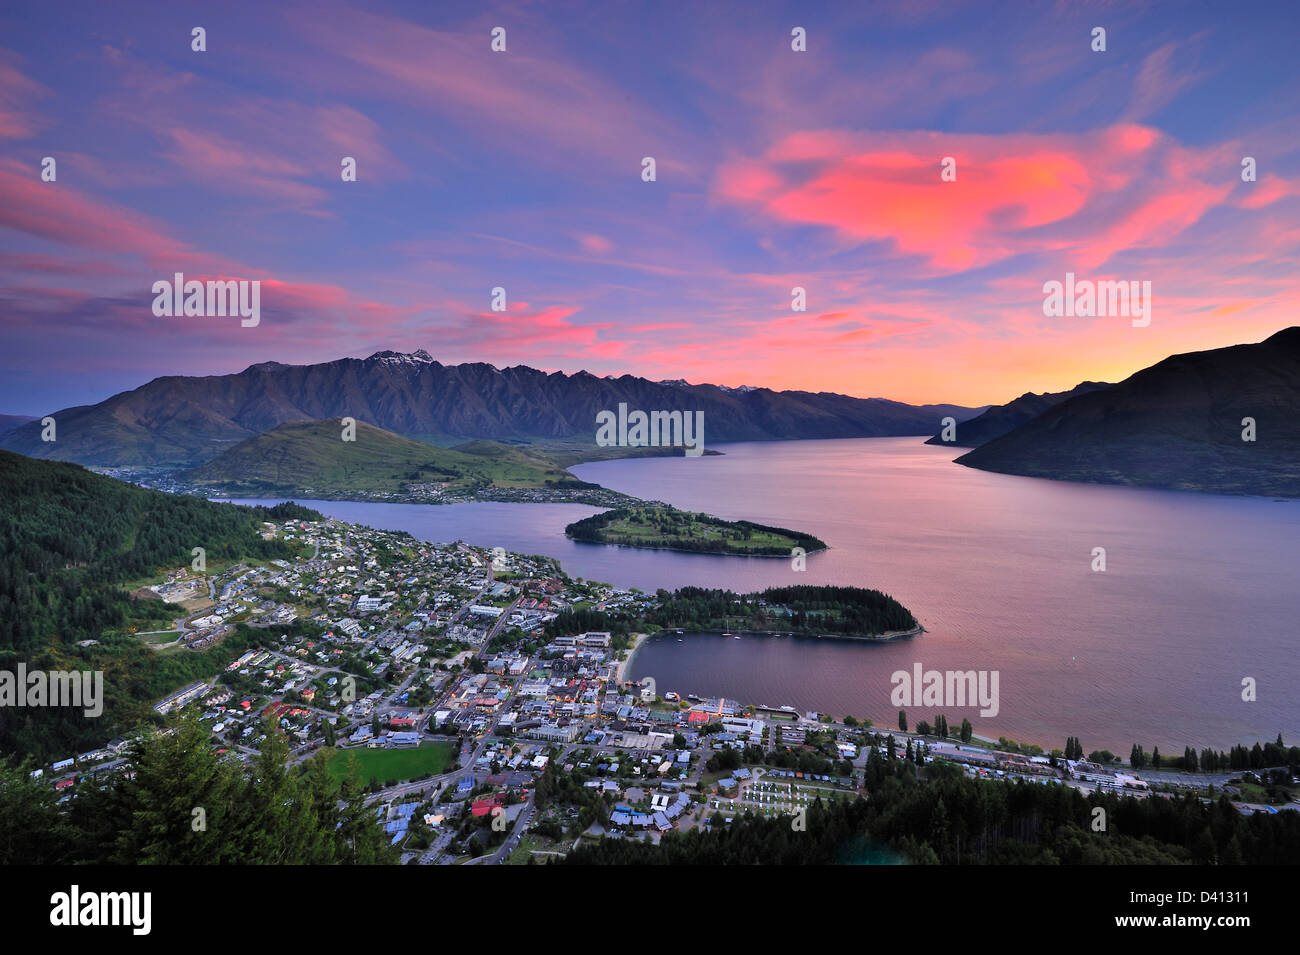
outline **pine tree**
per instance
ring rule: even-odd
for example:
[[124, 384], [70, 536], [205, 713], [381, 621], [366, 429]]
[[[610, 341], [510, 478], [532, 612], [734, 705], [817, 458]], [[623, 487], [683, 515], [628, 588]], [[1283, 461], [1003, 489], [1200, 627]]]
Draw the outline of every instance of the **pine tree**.
[[268, 721], [265, 740], [258, 755], [252, 762], [250, 775], [245, 781], [238, 809], [241, 825], [240, 853], [245, 864], [300, 864], [309, 862], [314, 841], [323, 835], [318, 819], [314, 819], [312, 802], [301, 776], [286, 769], [288, 746], [284, 735]]
[[237, 803], [240, 782], [237, 764], [217, 757], [210, 744], [208, 730], [193, 716], [186, 717], [171, 733], [137, 741], [130, 755], [134, 776], [121, 782], [125, 815], [113, 859], [118, 864], [189, 865], [233, 861], [232, 843], [238, 838], [238, 828], [231, 816], [231, 807]]

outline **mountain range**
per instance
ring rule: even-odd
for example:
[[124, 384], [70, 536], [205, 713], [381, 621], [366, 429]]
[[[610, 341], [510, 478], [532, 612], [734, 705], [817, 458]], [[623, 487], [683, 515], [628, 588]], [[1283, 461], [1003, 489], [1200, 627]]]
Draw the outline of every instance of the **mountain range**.
[[1055, 405], [1074, 396], [1110, 387], [1105, 383], [1087, 381], [1066, 392], [1037, 394], [1028, 392], [1006, 404], [992, 407], [976, 417], [957, 423], [954, 429], [955, 437], [950, 441], [943, 440], [941, 432], [927, 440], [927, 444], [975, 448], [1003, 435], [1036, 417]]
[[247, 439], [288, 422], [352, 417], [409, 438], [446, 446], [478, 438], [525, 444], [575, 439], [595, 449], [595, 416], [601, 410], [616, 411], [620, 403], [645, 411], [704, 411], [706, 442], [816, 438], [927, 435], [945, 415], [964, 420], [986, 410], [946, 404], [915, 406], [880, 398], [858, 398], [835, 394], [652, 381], [634, 376], [598, 377], [589, 373], [547, 373], [523, 365], [501, 369], [482, 363], [443, 365], [421, 350], [408, 354], [384, 350], [365, 359], [347, 358], [313, 365], [255, 364], [236, 374], [200, 377], [166, 376], [96, 404], [55, 411], [57, 441], [43, 442], [39, 422], [29, 422], [0, 435], [0, 447], [26, 455], [103, 466], [194, 467]]
[[0, 414], [0, 432], [7, 431], [32, 421], [37, 420], [30, 416], [18, 415]]
[[959, 464], [1004, 473], [1080, 481], [1271, 496], [1300, 496], [1300, 327], [1289, 327], [1260, 342], [1172, 356], [1109, 387], [1078, 394], [1057, 403], [1029, 421], [957, 458]]

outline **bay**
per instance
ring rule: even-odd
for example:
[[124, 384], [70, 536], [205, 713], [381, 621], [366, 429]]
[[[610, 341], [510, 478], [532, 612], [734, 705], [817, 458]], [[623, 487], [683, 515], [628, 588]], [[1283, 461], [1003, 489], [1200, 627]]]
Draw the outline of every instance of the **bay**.
[[[1277, 737], [1300, 739], [1296, 626], [1300, 616], [1300, 504], [1263, 499], [1059, 482], [987, 473], [953, 464], [954, 450], [926, 445], [915, 437], [726, 444], [719, 456], [627, 459], [579, 465], [576, 476], [627, 493], [717, 515], [809, 531], [831, 547], [809, 557], [802, 573], [785, 558], [744, 558], [578, 544], [563, 537], [563, 526], [597, 510], [586, 506], [480, 503], [443, 506], [301, 501], [332, 516], [437, 541], [456, 540], [557, 557], [570, 574], [649, 591], [695, 584], [744, 591], [798, 583], [864, 586], [887, 591], [914, 612], [928, 632], [916, 638], [881, 645], [777, 638], [686, 637], [649, 640], [635, 656], [630, 674], [655, 677], [659, 689], [863, 717], [894, 726], [891, 674], [920, 662], [925, 669], [999, 671], [999, 713], [982, 718], [975, 707], [942, 709], [953, 726], [968, 717], [979, 734], [1062, 746], [1066, 736], [1078, 736], [1087, 750], [1106, 747], [1126, 757], [1133, 742], [1181, 756], [1183, 745], [1219, 747]], [[1256, 702], [1242, 700], [1244, 678], [1256, 680]], [[1092, 570], [1097, 547], [1105, 548], [1106, 571]], [[936, 714], [908, 707], [912, 724]]]

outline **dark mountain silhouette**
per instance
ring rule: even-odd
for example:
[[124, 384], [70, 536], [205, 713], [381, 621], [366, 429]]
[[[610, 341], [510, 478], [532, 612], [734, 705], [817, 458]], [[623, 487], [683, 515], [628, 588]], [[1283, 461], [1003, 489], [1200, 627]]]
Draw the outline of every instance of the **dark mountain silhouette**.
[[57, 441], [43, 443], [38, 421], [0, 435], [0, 447], [31, 456], [75, 461], [83, 464], [193, 466], [211, 459], [241, 441], [292, 421], [353, 417], [407, 437], [440, 445], [476, 439], [529, 443], [578, 438], [594, 446], [596, 413], [626, 403], [629, 410], [704, 411], [705, 442], [930, 434], [944, 415], [965, 419], [984, 410], [951, 405], [914, 406], [879, 398], [864, 399], [832, 394], [655, 382], [629, 375], [601, 378], [586, 372], [549, 374], [523, 365], [502, 369], [484, 363], [443, 365], [421, 350], [408, 355], [385, 350], [365, 359], [347, 358], [315, 365], [256, 364], [237, 374], [202, 377], [165, 376], [96, 404], [56, 411]]
[[0, 414], [0, 432], [4, 432], [37, 419], [30, 416], [20, 415], [16, 415]]
[[[958, 463], [991, 471], [1050, 478], [1243, 494], [1300, 497], [1300, 327], [1289, 327], [1262, 342], [1172, 356], [1108, 388], [1067, 399], [1028, 422], [958, 458]], [[1256, 441], [1243, 440], [1245, 418], [1254, 419]]]
[[927, 440], [926, 444], [974, 448], [1003, 435], [1038, 416], [1049, 408], [1069, 398], [1108, 387], [1107, 383], [1085, 381], [1068, 392], [1036, 394], [1031, 392], [1026, 393], [1006, 404], [992, 407], [980, 415], [957, 424], [955, 428], [955, 441], [942, 441], [941, 432]]

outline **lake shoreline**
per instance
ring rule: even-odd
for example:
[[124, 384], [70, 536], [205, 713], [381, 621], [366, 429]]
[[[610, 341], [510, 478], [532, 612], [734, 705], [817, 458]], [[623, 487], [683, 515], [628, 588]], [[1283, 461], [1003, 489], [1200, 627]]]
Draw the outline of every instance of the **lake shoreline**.
[[636, 653], [651, 635], [646, 633], [634, 634], [634, 639], [627, 652], [627, 656], [618, 663], [615, 674], [615, 684], [623, 683], [627, 672], [630, 668]]

